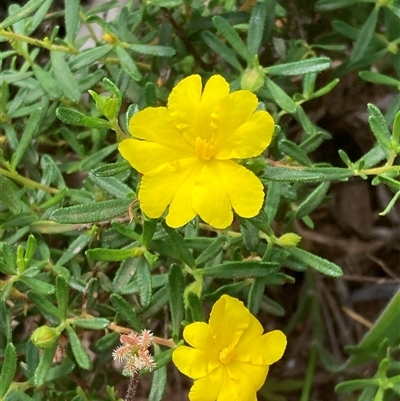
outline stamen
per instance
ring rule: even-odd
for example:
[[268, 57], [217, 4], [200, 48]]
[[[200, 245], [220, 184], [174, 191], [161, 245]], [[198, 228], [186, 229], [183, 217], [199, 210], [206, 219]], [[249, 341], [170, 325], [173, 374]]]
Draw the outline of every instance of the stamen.
[[197, 157], [198, 157], [203, 160], [210, 160], [214, 155], [215, 150], [214, 146], [209, 143], [208, 141], [203, 139], [199, 137], [196, 137], [195, 146], [196, 153]]

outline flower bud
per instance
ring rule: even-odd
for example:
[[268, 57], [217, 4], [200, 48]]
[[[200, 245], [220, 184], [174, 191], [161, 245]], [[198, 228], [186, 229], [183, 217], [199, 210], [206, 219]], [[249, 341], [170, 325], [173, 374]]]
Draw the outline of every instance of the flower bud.
[[107, 43], [112, 44], [116, 43], [116, 37], [114, 35], [107, 33], [106, 33], [102, 35], [102, 39]]
[[47, 326], [41, 326], [36, 329], [32, 334], [30, 339], [35, 346], [39, 348], [45, 349], [49, 348], [57, 342], [60, 335], [60, 332], [55, 328]]
[[292, 247], [297, 246], [301, 239], [302, 238], [298, 235], [294, 233], [288, 233], [284, 234], [276, 240], [276, 244], [281, 246], [284, 247]]
[[248, 90], [252, 92], [256, 92], [259, 89], [264, 85], [264, 74], [261, 67], [254, 67], [252, 68], [247, 68], [244, 72], [241, 78], [241, 88], [244, 90]]

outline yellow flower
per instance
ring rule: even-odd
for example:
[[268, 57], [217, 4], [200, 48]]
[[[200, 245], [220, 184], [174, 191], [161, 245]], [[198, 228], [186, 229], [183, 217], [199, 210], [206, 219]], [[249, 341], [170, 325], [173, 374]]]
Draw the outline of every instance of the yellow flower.
[[229, 93], [229, 84], [219, 75], [212, 76], [208, 81], [203, 92], [200, 75], [191, 75], [178, 83], [169, 96], [168, 107], [147, 108], [134, 115], [129, 122], [129, 130], [133, 137], [122, 141], [119, 146], [119, 150], [124, 158], [138, 171], [144, 175], [141, 182], [138, 195], [142, 211], [151, 218], [159, 218], [169, 206], [166, 222], [171, 227], [183, 226], [198, 214], [205, 222], [217, 228], [227, 228], [233, 220], [232, 208], [240, 216], [250, 218], [258, 214], [264, 199], [263, 185], [253, 173], [233, 160], [259, 156], [270, 143], [274, 129], [274, 121], [268, 113], [262, 110], [256, 111], [258, 101], [256, 96], [249, 91], [245, 90]]
[[189, 394], [190, 401], [257, 401], [256, 392], [263, 385], [270, 365], [281, 358], [286, 347], [286, 337], [281, 331], [277, 330], [269, 332], [263, 335], [263, 328], [260, 323], [238, 299], [223, 295], [213, 306], [208, 324], [203, 322], [195, 322], [185, 327], [183, 334], [184, 338], [193, 348], [186, 346], [180, 346], [174, 350], [172, 358], [174, 363], [181, 372], [195, 380]]

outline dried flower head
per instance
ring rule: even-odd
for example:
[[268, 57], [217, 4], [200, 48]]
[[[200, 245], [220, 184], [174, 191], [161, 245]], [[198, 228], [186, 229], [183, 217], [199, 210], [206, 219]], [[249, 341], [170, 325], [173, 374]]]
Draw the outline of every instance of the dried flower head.
[[132, 331], [130, 334], [121, 334], [120, 339], [121, 345], [114, 350], [112, 354], [114, 361], [121, 362], [124, 364], [123, 374], [126, 376], [132, 377], [142, 369], [152, 371], [156, 365], [155, 360], [148, 350], [152, 343], [153, 339], [153, 335], [150, 330], [142, 330], [140, 334]]

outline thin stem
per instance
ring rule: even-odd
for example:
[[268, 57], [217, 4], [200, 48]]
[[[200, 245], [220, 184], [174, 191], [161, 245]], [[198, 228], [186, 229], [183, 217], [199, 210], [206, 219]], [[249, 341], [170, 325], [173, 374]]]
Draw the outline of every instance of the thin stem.
[[125, 401], [133, 401], [135, 396], [139, 380], [139, 372], [135, 372], [133, 376], [131, 377], [128, 388], [125, 398]]
[[[171, 339], [167, 339], [160, 337], [154, 336], [152, 342], [157, 344], [166, 346], [170, 348], [174, 348], [176, 346], [175, 342]], [[119, 333], [125, 334], [129, 334], [134, 330], [125, 327], [119, 326], [112, 322], [111, 322], [109, 326], [107, 328], [110, 330], [115, 331]], [[94, 317], [88, 314], [83, 315], [86, 317]]]
[[29, 44], [42, 47], [51, 50], [55, 50], [67, 53], [74, 54], [78, 54], [79, 52], [72, 48], [53, 44], [48, 41], [44, 41], [27, 36], [8, 31], [4, 29], [0, 29], [0, 37], [5, 37], [14, 41], [23, 42], [29, 43]]
[[50, 187], [27, 178], [20, 175], [17, 172], [13, 171], [8, 171], [2, 168], [0, 168], [0, 174], [1, 174], [12, 179], [29, 188], [42, 190], [49, 193], [53, 194], [57, 194], [59, 191], [58, 189]]

